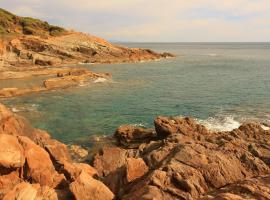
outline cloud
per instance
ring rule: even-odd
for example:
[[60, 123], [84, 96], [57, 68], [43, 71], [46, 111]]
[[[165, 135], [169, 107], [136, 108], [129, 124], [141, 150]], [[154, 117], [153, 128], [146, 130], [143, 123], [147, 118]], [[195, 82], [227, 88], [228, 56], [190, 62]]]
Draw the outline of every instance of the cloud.
[[86, 0], [48, 0], [44, 1], [38, 0], [1, 0], [0, 6], [21, 15], [29, 15], [33, 17], [39, 17], [52, 23], [61, 25], [81, 31], [88, 32], [109, 39], [128, 41], [268, 41], [270, 30], [268, 19], [270, 19], [270, 1], [268, 0], [199, 0], [147, 0], [100, 0], [96, 1]]

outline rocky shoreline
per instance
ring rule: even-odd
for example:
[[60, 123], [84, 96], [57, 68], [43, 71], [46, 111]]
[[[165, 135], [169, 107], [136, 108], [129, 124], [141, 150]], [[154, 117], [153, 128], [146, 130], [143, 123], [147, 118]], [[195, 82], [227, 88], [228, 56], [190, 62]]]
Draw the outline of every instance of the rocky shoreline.
[[6, 98], [35, 92], [39, 92], [58, 88], [64, 88], [83, 84], [88, 81], [93, 81], [98, 78], [111, 78], [111, 75], [94, 73], [82, 67], [72, 67], [72, 65], [77, 65], [81, 63], [90, 64], [105, 64], [147, 61], [173, 57], [175, 56], [169, 53], [157, 53], [148, 49], [132, 48], [128, 48], [110, 43], [103, 39], [88, 34], [67, 30], [61, 27], [54, 26], [40, 20], [27, 17], [20, 17], [13, 14], [0, 8], [0, 16], [1, 20], [0, 27], [0, 81], [11, 79], [22, 79], [36, 76], [47, 75], [52, 76], [52, 79], [44, 80], [43, 87], [35, 86], [31, 88], [4, 88], [0, 87], [0, 97]]
[[[81, 85], [87, 82], [95, 81], [98, 78], [110, 79], [112, 75], [105, 73], [94, 73], [83, 67], [68, 67], [71, 65], [80, 63], [81, 62], [86, 63], [99, 64], [106, 63], [110, 64], [114, 63], [135, 62], [155, 60], [173, 57], [173, 55], [168, 53], [159, 54], [147, 49], [131, 49], [110, 44], [104, 40], [86, 34], [71, 32], [73, 33], [67, 33], [63, 36], [53, 37], [46, 38], [46, 39], [35, 36], [17, 36], [17, 38], [0, 40], [0, 53], [1, 57], [0, 62], [0, 82], [9, 79], [21, 79], [46, 75], [50, 75], [51, 78], [43, 81], [43, 87], [37, 86], [29, 88], [0, 88], [0, 98], [7, 98], [37, 92], [47, 91], [52, 89], [59, 89], [74, 86]], [[94, 54], [89, 52], [93, 51], [97, 52]], [[64, 65], [68, 65], [65, 67], [60, 67]]]
[[76, 147], [69, 148], [63, 143], [50, 138], [49, 134], [44, 131], [33, 128], [25, 119], [11, 112], [4, 106], [0, 104], [0, 199], [7, 199], [45, 199], [52, 200], [61, 199], [93, 200], [120, 199], [126, 200], [139, 199], [204, 199], [269, 199], [270, 195], [270, 132], [269, 127], [264, 127], [257, 123], [242, 124], [239, 128], [229, 132], [211, 132], [191, 118], [167, 117], [159, 117], [154, 120], [155, 129], [145, 129], [127, 125], [122, 126], [117, 129], [114, 135], [116, 146], [103, 146], [88, 163], [79, 163], [78, 160], [86, 153]]

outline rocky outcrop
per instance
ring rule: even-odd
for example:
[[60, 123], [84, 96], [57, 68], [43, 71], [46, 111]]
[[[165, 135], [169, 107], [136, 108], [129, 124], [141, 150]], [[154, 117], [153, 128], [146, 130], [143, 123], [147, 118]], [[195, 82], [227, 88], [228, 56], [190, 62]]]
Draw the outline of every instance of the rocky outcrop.
[[124, 126], [120, 126], [116, 131], [114, 135], [117, 140], [119, 145], [126, 147], [132, 148], [137, 147], [143, 143], [148, 142], [152, 140], [155, 140], [157, 136], [155, 131], [151, 129], [148, 129], [146, 130], [142, 128], [129, 125], [122, 125]]
[[1, 36], [0, 41], [0, 80], [19, 78], [23, 78], [44, 75], [50, 75], [51, 77], [43, 82], [44, 88], [39, 85], [29, 88], [12, 87], [0, 88], [0, 96], [5, 98], [49, 90], [81, 85], [88, 81], [95, 81], [99, 78], [107, 79], [110, 78], [110, 74], [97, 74], [85, 69], [78, 69], [78, 67], [60, 67], [60, 66], [84, 64], [116, 63], [131, 62], [138, 62], [173, 57], [171, 53], [157, 53], [148, 49], [132, 48], [128, 48], [112, 44], [103, 39], [87, 34], [66, 30], [63, 28], [51, 25], [46, 22], [40, 20], [27, 17], [20, 17], [13, 14], [0, 8], [0, 32]]
[[[150, 142], [148, 135], [149, 131], [140, 128], [139, 135], [141, 144], [133, 147], [122, 145], [121, 141], [128, 143], [132, 141], [135, 128], [120, 127], [116, 132], [115, 136], [120, 142], [121, 148], [117, 147], [108, 149], [104, 148], [94, 159], [94, 166], [103, 178], [105, 183], [116, 195], [120, 199], [128, 200], [143, 199], [243, 199], [250, 197], [256, 199], [268, 199], [270, 192], [267, 188], [270, 183], [267, 177], [270, 175], [270, 139], [270, 130], [264, 130], [260, 124], [254, 123], [243, 124], [241, 127], [230, 132], [211, 132], [191, 118], [167, 117], [158, 117], [155, 121], [155, 136]], [[145, 142], [142, 140], [145, 136]]]
[[60, 142], [52, 139], [46, 132], [33, 128], [25, 119], [16, 115], [11, 112], [4, 106], [0, 103], [0, 199], [9, 200], [17, 199], [26, 200], [32, 200], [42, 199], [47, 200], [70, 199], [95, 199], [99, 200], [108, 199], [114, 199], [114, 194], [102, 182], [97, 179], [97, 170], [85, 163], [76, 163], [71, 160], [67, 146]]
[[[61, 89], [76, 86], [86, 84], [84, 83], [94, 82], [100, 78], [102, 78], [106, 80], [111, 79], [111, 75], [107, 73], [102, 74], [100, 73], [94, 73], [82, 68], [78, 68], [80, 69], [66, 69], [58, 71], [57, 74], [55, 71], [55, 77], [52, 77], [47, 79], [43, 81], [43, 87], [39, 86], [40, 87], [22, 88], [6, 88], [0, 89], [0, 98], [7, 98], [11, 97], [24, 95], [26, 94], [39, 92], [52, 90], [57, 89]], [[53, 71], [49, 71], [50, 73]]]

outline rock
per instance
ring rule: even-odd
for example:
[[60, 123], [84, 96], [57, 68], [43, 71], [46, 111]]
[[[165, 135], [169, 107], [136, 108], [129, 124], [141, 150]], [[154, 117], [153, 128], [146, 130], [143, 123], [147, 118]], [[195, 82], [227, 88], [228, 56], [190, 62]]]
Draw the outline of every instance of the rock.
[[67, 162], [71, 162], [71, 158], [66, 145], [56, 140], [54, 140], [50, 139], [52, 140], [47, 140], [44, 145], [44, 149], [48, 152], [51, 158], [54, 163], [55, 167], [58, 163], [60, 165], [67, 161]]
[[4, 199], [2, 198], [10, 191], [18, 184], [23, 181], [20, 177], [19, 179], [19, 173], [16, 171], [14, 171], [8, 174], [4, 175], [1, 172], [0, 181], [0, 199]]
[[4, 196], [3, 200], [16, 200], [14, 199], [23, 200], [35, 200], [35, 198], [37, 195], [37, 189], [35, 187], [28, 183], [22, 182], [15, 186], [16, 187]]
[[103, 148], [101, 153], [96, 155], [94, 158], [94, 162], [93, 166], [95, 167], [98, 172], [99, 176], [106, 176], [111, 173], [115, 171], [125, 165], [126, 161], [126, 151], [122, 149], [114, 147], [107, 147]]
[[46, 151], [37, 145], [28, 138], [27, 137], [19, 136], [18, 139], [20, 143], [23, 147], [25, 151], [26, 162], [27, 164], [25, 174], [26, 177], [31, 178], [31, 179], [34, 183], [38, 183], [42, 186], [48, 186], [53, 188], [58, 187], [65, 182], [65, 178], [64, 175], [58, 174], [54, 167], [49, 155]]
[[127, 158], [126, 173], [128, 183], [129, 182], [131, 182], [141, 177], [148, 172], [148, 168], [143, 159], [139, 158], [138, 159], [132, 158]]
[[58, 200], [58, 198], [56, 192], [52, 189], [46, 186], [44, 187], [40, 187], [40, 185], [38, 184], [31, 185], [31, 184], [24, 182], [22, 182], [15, 186], [13, 190], [12, 190], [4, 196], [3, 200]]
[[212, 192], [206, 194], [201, 198], [199, 199], [206, 200], [220, 199], [229, 200], [235, 200], [256, 199], [270, 199], [270, 176], [268, 175], [269, 176], [257, 177], [243, 181], [244, 182], [235, 183], [231, 185], [218, 189]]
[[197, 124], [193, 119], [189, 118], [169, 117], [163, 117], [159, 116], [161, 117], [156, 118], [154, 122], [156, 130], [158, 137], [163, 138], [165, 138], [170, 135], [177, 134], [182, 134], [186, 135], [191, 136], [191, 134], [195, 137], [199, 137], [205, 135], [203, 134], [207, 134], [207, 132], [206, 128], [202, 125]]
[[63, 165], [61, 170], [65, 175], [68, 179], [69, 180], [73, 181], [83, 172], [87, 174], [92, 177], [98, 175], [98, 173], [96, 169], [87, 164], [83, 163], [75, 163], [65, 162]]
[[78, 145], [70, 145], [69, 147], [69, 151], [71, 155], [73, 160], [78, 161], [80, 162], [85, 160], [88, 156], [88, 151], [80, 146]]
[[83, 171], [78, 178], [73, 182], [70, 185], [70, 189], [73, 194], [74, 195], [76, 200], [110, 200], [114, 199], [114, 195], [104, 184], [99, 181], [96, 180]]
[[18, 168], [23, 167], [25, 161], [24, 152], [23, 148], [22, 147], [19, 143], [16, 137], [14, 136], [9, 135], [5, 134], [0, 134], [0, 167], [11, 168]]
[[114, 135], [117, 139], [119, 144], [125, 147], [132, 148], [137, 148], [140, 144], [148, 142], [156, 139], [156, 134], [154, 130], [150, 129], [144, 129], [142, 128], [129, 125], [124, 125], [126, 126], [120, 126], [116, 131]]
[[[270, 131], [261, 129], [261, 125], [247, 124], [230, 132], [212, 132], [208, 131], [202, 126], [196, 123], [194, 120], [186, 118], [164, 118], [162, 117], [155, 120], [156, 130], [161, 140], [140, 145], [139, 149], [140, 153], [138, 156], [144, 159], [149, 168], [149, 172], [128, 184], [124, 184], [120, 182], [121, 186], [120, 192], [115, 193], [121, 199], [151, 199], [155, 198], [168, 199], [197, 199], [204, 195], [212, 195], [212, 192], [231, 184], [240, 183], [253, 177], [270, 174], [269, 158], [270, 148]], [[239, 196], [245, 198], [237, 193], [230, 193], [228, 189], [228, 192], [222, 196], [215, 196], [211, 199], [229, 199]], [[119, 177], [122, 172], [118, 172]]]

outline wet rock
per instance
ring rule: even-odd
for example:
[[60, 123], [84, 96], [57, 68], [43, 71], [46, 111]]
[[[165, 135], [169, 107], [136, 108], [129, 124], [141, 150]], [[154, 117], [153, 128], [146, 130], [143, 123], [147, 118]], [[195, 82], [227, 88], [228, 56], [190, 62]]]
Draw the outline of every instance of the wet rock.
[[76, 200], [110, 200], [114, 199], [114, 194], [102, 183], [101, 182], [96, 180], [86, 173], [84, 172], [82, 172], [78, 178], [73, 182], [70, 185], [70, 189], [73, 194], [74, 195]]

